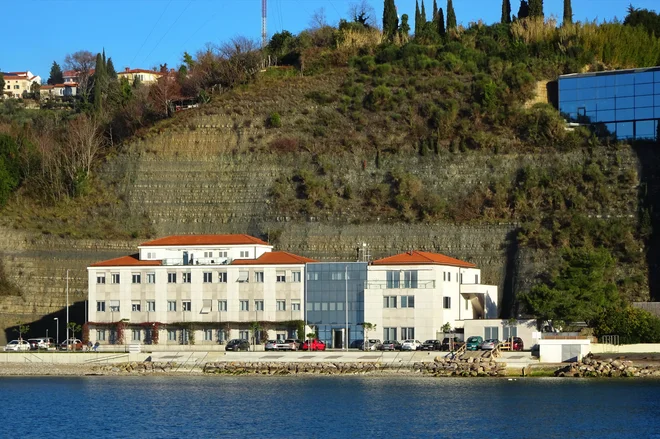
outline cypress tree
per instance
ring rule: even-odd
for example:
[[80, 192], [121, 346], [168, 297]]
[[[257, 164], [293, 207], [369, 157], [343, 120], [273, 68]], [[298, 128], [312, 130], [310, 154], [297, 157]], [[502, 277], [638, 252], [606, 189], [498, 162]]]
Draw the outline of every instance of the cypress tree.
[[111, 57], [107, 59], [106, 68], [106, 73], [108, 78], [111, 79], [116, 80], [117, 78], [117, 74], [113, 64], [112, 58]]
[[390, 41], [394, 36], [398, 29], [398, 20], [394, 0], [384, 0], [383, 25], [383, 32]]
[[530, 0], [529, 3], [529, 16], [532, 17], [541, 17], [541, 19], [544, 15], [543, 10], [543, 0]]
[[102, 99], [106, 84], [107, 84], [106, 77], [105, 65], [102, 54], [98, 53], [96, 58], [96, 62], [95, 69], [93, 77], [94, 81], [93, 89], [94, 99], [94, 108], [95, 112], [100, 113], [102, 106]]
[[401, 21], [399, 29], [399, 35], [402, 42], [404, 42], [408, 41], [410, 31], [410, 27], [408, 22], [409, 18], [407, 14], [403, 14], [401, 17]]
[[58, 63], [54, 61], [50, 71], [50, 75], [47, 81], [47, 84], [51, 85], [60, 84], [64, 82], [63, 73]]
[[564, 0], [563, 25], [569, 24], [573, 23], [572, 22], [573, 17], [571, 0]]
[[447, 24], [446, 29], [449, 30], [456, 29], [457, 25], [457, 21], [455, 13], [453, 6], [452, 0], [448, 0], [447, 3]]
[[420, 21], [421, 25], [422, 30], [427, 21], [427, 17], [425, 9], [424, 0], [422, 0], [421, 5], [421, 19]]
[[529, 5], [526, 0], [521, 0], [520, 7], [518, 13], [518, 19], [521, 19], [529, 17]]
[[436, 0], [433, 0], [432, 20], [434, 23], [437, 19], [438, 11], [437, 2]]
[[418, 0], [416, 0], [415, 24], [415, 35], [419, 35], [421, 32], [421, 24], [420, 26], [421, 18], [421, 14]]
[[502, 12], [501, 23], [506, 24], [511, 23], [511, 7], [510, 0], [503, 0], [502, 5]]
[[438, 17], [437, 22], [438, 28], [438, 32], [441, 37], [444, 37], [446, 34], [444, 12], [442, 8], [440, 8], [438, 12]]

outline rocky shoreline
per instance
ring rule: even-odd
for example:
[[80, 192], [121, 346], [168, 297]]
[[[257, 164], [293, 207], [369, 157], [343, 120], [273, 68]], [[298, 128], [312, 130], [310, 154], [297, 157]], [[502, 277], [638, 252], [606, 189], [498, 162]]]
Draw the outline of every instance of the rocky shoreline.
[[602, 360], [598, 360], [589, 355], [583, 358], [581, 362], [574, 362], [555, 371], [555, 376], [560, 377], [577, 377], [581, 378], [586, 377], [660, 377], [660, 365], [635, 366], [633, 361], [609, 358]]

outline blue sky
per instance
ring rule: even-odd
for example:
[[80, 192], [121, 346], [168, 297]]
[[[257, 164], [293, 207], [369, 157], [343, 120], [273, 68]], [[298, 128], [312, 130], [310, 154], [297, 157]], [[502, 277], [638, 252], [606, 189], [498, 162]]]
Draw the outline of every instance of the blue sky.
[[[96, 53], [105, 48], [107, 56], [112, 57], [117, 71], [125, 67], [138, 68], [150, 68], [161, 63], [178, 66], [184, 51], [194, 52], [204, 47], [207, 42], [219, 43], [239, 34], [259, 40], [261, 32], [261, 0], [23, 0], [20, 8], [25, 12], [20, 20], [2, 20], [2, 29], [6, 43], [0, 46], [0, 71], [18, 71], [29, 70], [47, 80], [53, 59], [62, 65], [65, 55], [81, 49]], [[268, 0], [268, 35], [283, 29], [296, 33], [307, 27], [314, 12], [323, 7], [328, 22], [332, 24], [347, 16], [347, 9], [357, 0]], [[658, 0], [572, 0], [575, 20], [609, 20], [615, 17], [623, 18], [630, 3], [639, 8], [658, 9]], [[458, 22], [464, 24], [481, 19], [488, 23], [498, 21], [501, 13], [501, 0], [453, 0]], [[562, 16], [563, 0], [544, 0], [546, 15]], [[415, 0], [396, 0], [399, 15], [405, 13], [414, 18]], [[369, 0], [376, 10], [377, 17], [382, 17], [382, 0]], [[431, 14], [432, 0], [425, 0], [427, 13]], [[438, 0], [439, 7], [446, 7], [446, 0]], [[519, 0], [511, 0], [515, 13]]]

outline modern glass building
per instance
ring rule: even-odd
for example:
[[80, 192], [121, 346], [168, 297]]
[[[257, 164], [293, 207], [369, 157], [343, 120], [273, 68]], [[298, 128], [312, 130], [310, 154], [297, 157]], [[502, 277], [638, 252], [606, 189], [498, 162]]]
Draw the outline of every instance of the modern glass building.
[[570, 122], [594, 126], [600, 132], [611, 135], [619, 139], [657, 139], [660, 116], [660, 67], [642, 69], [610, 71], [582, 74], [561, 75], [558, 80], [559, 98], [559, 109], [563, 116]]
[[359, 325], [364, 322], [364, 292], [367, 276], [367, 263], [350, 263], [307, 263], [306, 268], [307, 277], [306, 290], [306, 314], [307, 324], [317, 329], [319, 339], [326, 343], [328, 347], [337, 348], [344, 348], [346, 328], [348, 330], [348, 342], [349, 346], [363, 339], [363, 328]]

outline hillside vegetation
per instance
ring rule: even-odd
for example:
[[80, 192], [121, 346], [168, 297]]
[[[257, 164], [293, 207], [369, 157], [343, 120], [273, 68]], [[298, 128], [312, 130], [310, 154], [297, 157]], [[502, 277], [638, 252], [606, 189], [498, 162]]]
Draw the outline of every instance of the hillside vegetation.
[[[202, 107], [178, 114], [158, 110], [151, 92], [124, 89], [125, 102], [100, 116], [67, 116], [68, 130], [51, 125], [56, 142], [91, 120], [98, 125], [87, 138], [101, 137], [89, 168], [78, 162], [74, 173], [46, 166], [44, 142], [33, 127], [45, 123], [19, 109], [2, 113], [4, 141], [18, 147], [9, 185], [0, 186], [4, 222], [18, 228], [31, 228], [72, 237], [145, 237], [156, 233], [147, 217], [129, 210], [119, 187], [96, 176], [95, 170], [122, 154], [185, 155], [196, 151], [134, 150], [141, 139], [160, 139], [198, 130], [203, 121], [218, 116], [230, 121], [235, 132], [252, 131], [248, 149], [224, 144], [222, 154], [291, 157], [296, 164], [274, 181], [267, 201], [274, 214], [303, 221], [341, 221], [357, 224], [386, 221], [404, 227], [409, 223], [470, 225], [507, 223], [517, 225], [517, 246], [553, 254], [559, 265], [547, 267], [546, 281], [562, 266], [561, 255], [576, 249], [605, 251], [615, 268], [602, 271], [625, 298], [645, 299], [649, 297], [647, 254], [652, 233], [652, 216], [637, 173], [620, 162], [631, 147], [583, 128], [568, 131], [559, 112], [547, 102], [548, 82], [565, 73], [660, 65], [660, 39], [646, 27], [619, 23], [566, 23], [558, 28], [555, 21], [532, 17], [489, 26], [477, 22], [465, 28], [428, 25], [412, 38], [402, 23], [396, 32], [385, 35], [356, 18], [335, 28], [323, 25], [295, 36], [287, 32], [274, 35], [265, 51], [277, 65], [262, 69], [262, 52], [237, 39], [232, 49], [206, 50], [187, 57], [178, 75], [179, 91], [198, 96]], [[476, 161], [487, 164], [479, 180], [467, 181], [451, 170]], [[118, 124], [136, 112], [142, 116], [139, 124]], [[42, 186], [61, 176], [61, 191]]]

